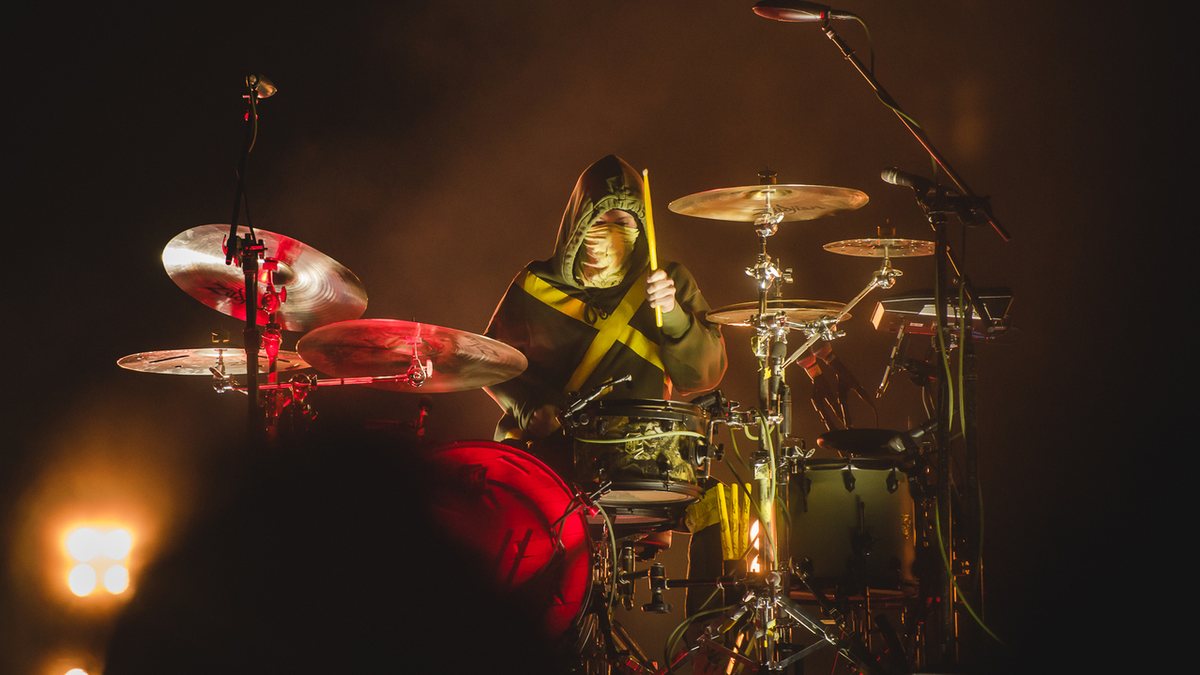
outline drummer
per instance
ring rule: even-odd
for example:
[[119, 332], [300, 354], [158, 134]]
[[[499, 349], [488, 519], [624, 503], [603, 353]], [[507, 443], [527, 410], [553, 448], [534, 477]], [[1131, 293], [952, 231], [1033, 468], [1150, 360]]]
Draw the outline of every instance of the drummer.
[[[623, 159], [611, 154], [593, 163], [580, 175], [564, 211], [552, 257], [530, 263], [516, 275], [493, 314], [485, 335], [517, 347], [528, 359], [528, 368], [518, 377], [486, 389], [503, 411], [495, 432], [496, 440], [526, 447], [564, 475], [571, 475], [571, 450], [559, 428], [558, 416], [570, 392], [588, 392], [610, 379], [630, 375], [633, 379], [612, 392], [611, 398], [667, 399], [716, 387], [726, 368], [725, 346], [719, 327], [704, 319], [709, 307], [690, 272], [680, 263], [670, 263], [650, 272], [641, 175]], [[662, 310], [662, 329], [655, 324], [655, 307]]]

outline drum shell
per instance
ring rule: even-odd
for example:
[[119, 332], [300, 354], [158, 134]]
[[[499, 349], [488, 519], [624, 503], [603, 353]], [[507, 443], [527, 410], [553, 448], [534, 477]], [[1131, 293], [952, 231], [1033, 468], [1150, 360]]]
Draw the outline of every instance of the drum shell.
[[500, 589], [511, 592], [517, 599], [536, 608], [544, 608], [544, 632], [551, 637], [561, 637], [582, 614], [591, 585], [591, 551], [585, 514], [565, 482], [539, 459], [517, 448], [489, 441], [460, 441], [437, 448], [430, 457], [435, 473], [433, 517], [452, 539], [478, 554]]
[[[707, 451], [708, 419], [702, 408], [685, 402], [653, 399], [604, 399], [589, 405], [569, 422], [567, 433], [572, 438], [574, 461], [574, 479], [585, 489], [594, 490], [608, 481], [612, 490], [600, 499], [601, 504], [634, 507], [641, 505], [679, 504], [683, 508], [702, 494], [697, 478], [697, 466]], [[628, 438], [629, 442], [601, 443], [595, 441], [619, 441]], [[645, 439], [665, 432], [672, 435]]]
[[[855, 460], [848, 470], [847, 460], [819, 460], [810, 462], [790, 479], [788, 492], [790, 527], [788, 541], [793, 563], [798, 569], [810, 570], [811, 581], [824, 588], [836, 586], [850, 591], [863, 588], [904, 590], [916, 584], [912, 568], [915, 560], [915, 509], [906, 473], [891, 460]], [[853, 477], [852, 488], [845, 477], [847, 469]]]

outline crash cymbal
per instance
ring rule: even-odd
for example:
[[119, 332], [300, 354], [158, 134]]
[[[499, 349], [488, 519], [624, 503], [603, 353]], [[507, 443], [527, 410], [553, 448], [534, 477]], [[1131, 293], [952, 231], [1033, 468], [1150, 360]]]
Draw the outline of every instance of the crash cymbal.
[[902, 432], [894, 430], [869, 428], [830, 430], [818, 436], [817, 443], [819, 447], [857, 456], [864, 457], [882, 457], [895, 456], [901, 453], [888, 445], [893, 442], [899, 443], [898, 439]]
[[[492, 385], [511, 379], [525, 370], [528, 361], [520, 351], [497, 340], [465, 331], [428, 324], [390, 319], [360, 319], [334, 323], [315, 329], [301, 338], [297, 345], [298, 352], [319, 371], [338, 377], [378, 376], [401, 374], [415, 367], [430, 372], [419, 391], [426, 393], [461, 391]], [[413, 385], [398, 382], [371, 386], [398, 391], [417, 391]]]
[[[768, 313], [786, 312], [788, 322], [801, 323], [819, 319], [836, 317], [845, 304], [840, 302], [797, 299], [777, 299], [768, 301]], [[734, 326], [751, 326], [750, 320], [758, 313], [759, 304], [756, 300], [729, 305], [709, 311], [706, 317], [711, 323]], [[848, 313], [844, 318], [851, 318]]]
[[781, 221], [805, 221], [860, 208], [870, 200], [866, 194], [856, 189], [825, 186], [784, 184], [720, 188], [696, 193], [674, 200], [667, 205], [670, 210], [678, 214], [726, 221], [754, 222], [767, 211], [782, 215]]
[[920, 257], [933, 255], [935, 248], [935, 242], [931, 241], [894, 238], [864, 238], [831, 242], [824, 245], [824, 249], [833, 253], [860, 257], [891, 258]]
[[[275, 317], [284, 330], [305, 331], [321, 325], [359, 317], [366, 310], [367, 296], [362, 283], [354, 273], [323, 253], [295, 239], [261, 229], [255, 229], [255, 233], [265, 244], [267, 257], [278, 260], [278, 268], [274, 273], [275, 286], [286, 288], [286, 297]], [[229, 225], [209, 224], [195, 227], [176, 235], [164, 248], [162, 257], [167, 273], [180, 288], [205, 305], [225, 314], [245, 321], [244, 275], [238, 264], [226, 265], [221, 245], [229, 230]], [[257, 320], [258, 326], [267, 324], [267, 314], [259, 310]]]
[[[120, 367], [141, 372], [183, 375], [212, 375], [210, 368], [217, 368], [227, 375], [235, 376], [246, 375], [246, 360], [244, 350], [230, 347], [210, 347], [208, 348], [165, 350], [137, 353], [123, 357], [116, 362]], [[287, 372], [311, 367], [296, 352], [280, 350], [277, 356], [276, 372]], [[258, 373], [267, 373], [268, 361], [265, 351], [260, 351]]]

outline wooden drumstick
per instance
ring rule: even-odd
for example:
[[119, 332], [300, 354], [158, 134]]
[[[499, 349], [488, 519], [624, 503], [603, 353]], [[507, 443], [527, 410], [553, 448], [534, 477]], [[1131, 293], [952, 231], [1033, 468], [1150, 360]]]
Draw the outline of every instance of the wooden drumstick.
[[[648, 169], [643, 169], [642, 175], [643, 179], [643, 188], [642, 193], [645, 209], [645, 225], [649, 250], [650, 270], [654, 271], [658, 269], [656, 249], [656, 242], [651, 200], [650, 186], [648, 173]], [[656, 326], [660, 328], [663, 326], [662, 312], [661, 307], [654, 307]]]

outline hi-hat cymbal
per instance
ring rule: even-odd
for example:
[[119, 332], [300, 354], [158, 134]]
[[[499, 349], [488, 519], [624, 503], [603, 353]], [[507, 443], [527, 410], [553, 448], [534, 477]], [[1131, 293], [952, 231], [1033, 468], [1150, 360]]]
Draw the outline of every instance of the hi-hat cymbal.
[[[246, 375], [246, 361], [244, 349], [225, 347], [210, 347], [208, 348], [164, 350], [137, 353], [123, 357], [116, 362], [120, 367], [141, 372], [184, 375], [212, 375], [210, 368], [216, 368], [227, 375], [236, 376]], [[285, 372], [303, 369], [311, 367], [296, 352], [280, 350], [276, 362], [276, 372]], [[269, 366], [266, 351], [259, 351], [258, 373], [266, 373]]]
[[824, 245], [824, 249], [833, 253], [860, 257], [891, 258], [920, 257], [933, 255], [935, 248], [935, 241], [894, 238], [862, 238], [831, 242]]
[[[469, 390], [500, 383], [520, 374], [528, 366], [526, 357], [515, 348], [493, 339], [465, 331], [428, 324], [390, 319], [359, 319], [334, 323], [315, 329], [301, 338], [297, 345], [298, 352], [319, 371], [338, 377], [380, 376], [401, 374], [414, 367], [428, 369], [430, 374], [418, 390], [426, 394]], [[397, 382], [371, 386], [399, 391], [418, 391], [413, 385]]]
[[815, 185], [775, 184], [720, 188], [687, 195], [668, 203], [668, 209], [679, 214], [719, 220], [741, 222], [755, 222], [767, 212], [781, 215], [781, 222], [810, 220], [841, 212], [861, 208], [870, 200], [866, 194], [856, 189]]
[[[361, 316], [367, 306], [367, 295], [361, 282], [353, 272], [320, 251], [287, 236], [255, 228], [255, 234], [264, 242], [267, 257], [278, 260], [278, 270], [274, 272], [275, 287], [286, 287], [286, 297], [275, 317], [283, 329], [291, 331], [306, 331], [318, 326]], [[162, 260], [168, 274], [178, 286], [201, 303], [225, 314], [244, 321], [246, 316], [244, 277], [239, 264], [226, 265], [221, 243], [229, 230], [229, 225], [209, 224], [188, 229], [172, 238], [163, 250]], [[267, 314], [260, 310], [257, 319], [258, 326], [267, 324]]]
[[[785, 311], [788, 322], [801, 323], [826, 318], [836, 317], [844, 306], [842, 302], [797, 299], [777, 299], [768, 301], [768, 313], [773, 314]], [[718, 324], [734, 326], [750, 326], [753, 316], [758, 314], [760, 304], [756, 301], [732, 304], [709, 311], [706, 316], [709, 321]], [[846, 314], [844, 320], [851, 316]]]

